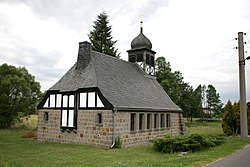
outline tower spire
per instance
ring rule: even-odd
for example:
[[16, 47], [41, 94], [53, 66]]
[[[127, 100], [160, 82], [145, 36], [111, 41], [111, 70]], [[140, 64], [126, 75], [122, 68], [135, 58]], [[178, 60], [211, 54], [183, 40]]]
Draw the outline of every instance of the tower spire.
[[143, 33], [143, 21], [140, 21], [141, 24], [140, 29], [140, 33]]
[[140, 34], [132, 40], [131, 45], [131, 49], [127, 51], [128, 53], [128, 61], [133, 63], [137, 63], [142, 69], [147, 74], [151, 75], [155, 75], [155, 54], [156, 52], [152, 50], [152, 44], [150, 40], [143, 34], [143, 22], [141, 18], [140, 25]]
[[143, 33], [143, 19], [144, 15], [142, 14], [139, 15], [140, 19], [140, 33]]

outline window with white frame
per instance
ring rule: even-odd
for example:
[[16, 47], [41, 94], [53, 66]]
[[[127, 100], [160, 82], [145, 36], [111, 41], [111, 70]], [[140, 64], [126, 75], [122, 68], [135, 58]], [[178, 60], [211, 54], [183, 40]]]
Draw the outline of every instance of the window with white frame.
[[103, 108], [104, 106], [104, 105], [99, 96], [98, 93], [94, 92], [83, 92], [81, 93], [80, 94], [80, 108]]
[[84, 93], [80, 93], [80, 107], [82, 108], [86, 108], [87, 106], [87, 92], [82, 92]]
[[73, 95], [63, 95], [62, 102], [61, 119], [61, 127], [64, 128], [74, 128], [76, 124], [75, 115], [76, 115], [75, 112], [76, 111], [75, 108], [75, 96]]
[[60, 94], [51, 94], [47, 97], [46, 101], [43, 106], [45, 108], [59, 108], [61, 107], [62, 95]]
[[61, 94], [57, 94], [56, 97], [56, 107], [61, 107], [62, 95]]
[[[105, 108], [104, 104], [99, 95], [96, 91], [85, 91], [87, 92], [72, 93], [68, 92], [60, 93], [51, 93], [47, 95], [46, 99], [44, 99], [43, 104], [40, 104], [40, 108], [53, 109], [59, 109], [61, 112], [61, 118], [60, 125], [62, 129], [68, 129], [66, 128], [72, 129], [76, 128], [77, 110], [78, 106], [80, 109], [89, 108]], [[98, 116], [100, 117], [99, 122], [100, 122], [102, 116]]]

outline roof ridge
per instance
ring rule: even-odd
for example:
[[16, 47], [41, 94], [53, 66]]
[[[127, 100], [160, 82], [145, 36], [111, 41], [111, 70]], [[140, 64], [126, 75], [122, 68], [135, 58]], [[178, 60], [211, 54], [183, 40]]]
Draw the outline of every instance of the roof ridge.
[[92, 50], [92, 52], [94, 52], [102, 56], [105, 56], [112, 59], [125, 62], [127, 63], [131, 63], [125, 60], [121, 59], [120, 59], [116, 57], [108, 55], [104, 53], [102, 53]]

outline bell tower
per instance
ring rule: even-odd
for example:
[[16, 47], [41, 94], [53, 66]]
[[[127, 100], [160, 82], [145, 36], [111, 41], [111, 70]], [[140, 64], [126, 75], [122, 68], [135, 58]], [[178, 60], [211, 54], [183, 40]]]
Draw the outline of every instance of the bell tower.
[[141, 66], [144, 71], [148, 74], [151, 75], [155, 75], [155, 51], [151, 50], [152, 48], [152, 44], [150, 40], [143, 34], [143, 28], [142, 24], [143, 22], [141, 20], [140, 34], [132, 40], [131, 45], [131, 49], [127, 51], [128, 53], [128, 61], [131, 62], [136, 63]]

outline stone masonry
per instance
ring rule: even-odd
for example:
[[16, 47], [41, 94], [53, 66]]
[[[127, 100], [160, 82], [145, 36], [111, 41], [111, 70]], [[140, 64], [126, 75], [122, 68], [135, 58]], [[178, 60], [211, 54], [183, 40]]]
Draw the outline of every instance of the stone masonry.
[[[105, 147], [109, 147], [112, 145], [113, 129], [113, 110], [79, 110], [77, 118], [77, 129], [72, 131], [67, 130], [65, 131], [61, 131], [60, 126], [61, 114], [61, 110], [52, 110], [40, 109], [38, 113], [38, 140], [45, 141], [68, 143], [86, 144], [89, 145]], [[135, 130], [131, 131], [130, 127], [131, 117], [131, 112], [119, 111], [115, 114], [115, 134], [116, 138], [119, 136], [122, 142], [122, 147], [127, 147], [145, 144], [149, 143], [152, 139], [162, 137], [167, 134], [176, 135], [182, 133], [183, 128], [183, 118], [181, 113], [177, 113], [145, 112], [134, 112], [135, 116]], [[160, 119], [160, 114], [170, 114], [170, 126], [166, 128], [166, 120], [162, 125], [158, 118], [157, 124], [157, 128], [153, 128], [153, 115], [158, 113]], [[143, 123], [142, 128], [143, 129], [139, 130], [139, 114], [143, 114]], [[151, 122], [150, 129], [147, 129], [147, 118], [146, 118], [148, 114], [151, 114]], [[97, 115], [102, 113], [102, 122], [100, 125], [97, 120]], [[49, 115], [47, 120], [43, 119], [46, 112]]]

